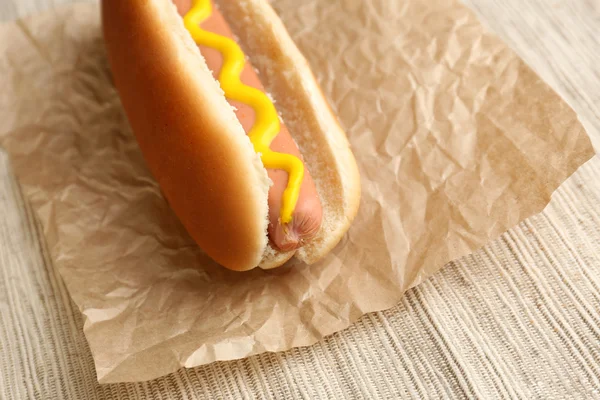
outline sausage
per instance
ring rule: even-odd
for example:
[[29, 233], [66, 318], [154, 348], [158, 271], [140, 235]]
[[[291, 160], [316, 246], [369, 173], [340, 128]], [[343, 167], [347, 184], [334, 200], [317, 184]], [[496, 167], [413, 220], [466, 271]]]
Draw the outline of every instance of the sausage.
[[[288, 251], [296, 249], [302, 246], [303, 242], [311, 239], [318, 233], [322, 219], [322, 208], [313, 179], [305, 165], [305, 173], [298, 200], [292, 218], [292, 222], [284, 227], [279, 220], [282, 196], [288, 182], [286, 171], [268, 169], [268, 176], [274, 182], [268, 193], [269, 214], [269, 224], [268, 231], [271, 241], [279, 250]], [[272, 142], [270, 147], [273, 151], [290, 154], [302, 159], [299, 149], [293, 140], [286, 126], [282, 122], [280, 132]], [[202, 25], [202, 29], [233, 39], [232, 32], [219, 10], [213, 5], [213, 11], [211, 15]], [[248, 105], [234, 101], [228, 102], [237, 109], [235, 113], [246, 133], [250, 131], [254, 123], [254, 110]], [[219, 51], [210, 47], [199, 46], [200, 50], [216, 80], [222, 64], [222, 57]], [[264, 88], [251, 64], [247, 62], [240, 78], [244, 84], [258, 89], [264, 92]], [[174, 0], [180, 14], [184, 16], [191, 7], [191, 0]]]

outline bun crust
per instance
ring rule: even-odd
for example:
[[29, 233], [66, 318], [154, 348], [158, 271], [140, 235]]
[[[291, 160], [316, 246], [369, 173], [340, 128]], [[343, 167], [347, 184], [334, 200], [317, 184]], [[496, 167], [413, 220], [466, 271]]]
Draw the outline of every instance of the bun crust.
[[[218, 84], [213, 77], [171, 0], [102, 0], [102, 15], [105, 40], [115, 84], [132, 128], [150, 170], [157, 180], [172, 208], [192, 237], [211, 258], [229, 269], [246, 270], [259, 266], [266, 269], [280, 266], [293, 256], [294, 252], [281, 253], [272, 248], [267, 239], [269, 181], [266, 171]], [[360, 190], [358, 170], [345, 135], [330, 110], [306, 62], [269, 4], [263, 0], [216, 1], [260, 75], [263, 83], [276, 100], [276, 106], [303, 154], [305, 163], [315, 181], [323, 208], [323, 223], [317, 238], [294, 254], [304, 262], [312, 263], [323, 257], [336, 245], [347, 230], [358, 209]]]
[[245, 271], [258, 265], [267, 244], [267, 196], [270, 180], [250, 142], [188, 33], [171, 1], [117, 0], [106, 0], [101, 4], [105, 40], [114, 80], [130, 123], [148, 166], [161, 188], [170, 205], [193, 238], [210, 257], [227, 268]]

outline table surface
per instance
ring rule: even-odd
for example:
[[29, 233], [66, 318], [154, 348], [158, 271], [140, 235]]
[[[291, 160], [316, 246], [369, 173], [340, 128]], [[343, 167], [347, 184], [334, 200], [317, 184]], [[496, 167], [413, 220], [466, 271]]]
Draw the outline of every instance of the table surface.
[[[391, 310], [367, 315], [352, 327], [310, 347], [182, 371], [148, 383], [97, 385], [91, 356], [82, 333], [82, 321], [50, 263], [36, 222], [18, 187], [5, 156], [0, 156], [0, 371], [0, 398], [122, 399], [163, 398], [401, 398], [600, 398], [600, 223], [600, 160], [598, 156], [583, 167], [556, 192], [545, 212], [527, 220], [480, 251], [451, 264], [427, 282], [408, 292], [402, 302]], [[600, 34], [600, 1], [594, 0], [464, 0], [479, 15], [484, 24], [497, 33], [573, 107], [588, 130], [596, 149], [600, 149]], [[0, 20], [10, 20], [66, 3], [71, 0], [3, 0], [0, 4]]]

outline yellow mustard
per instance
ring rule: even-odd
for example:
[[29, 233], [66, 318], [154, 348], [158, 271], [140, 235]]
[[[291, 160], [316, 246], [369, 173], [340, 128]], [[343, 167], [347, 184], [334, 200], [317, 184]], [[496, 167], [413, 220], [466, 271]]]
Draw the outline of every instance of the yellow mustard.
[[240, 76], [245, 66], [245, 55], [237, 43], [229, 38], [201, 29], [200, 24], [210, 17], [212, 10], [211, 0], [194, 0], [192, 8], [184, 17], [184, 24], [197, 44], [214, 48], [222, 54], [223, 64], [218, 79], [226, 97], [232, 100], [242, 102], [251, 106], [255, 113], [255, 123], [248, 134], [255, 150], [260, 156], [265, 168], [285, 170], [288, 174], [288, 183], [282, 198], [282, 206], [280, 212], [280, 219], [282, 223], [289, 223], [292, 219], [292, 214], [296, 206], [304, 173], [304, 167], [300, 159], [292, 155], [270, 151], [270, 144], [280, 131], [280, 123], [277, 112], [272, 102], [265, 93], [255, 88], [246, 85], [241, 82]]

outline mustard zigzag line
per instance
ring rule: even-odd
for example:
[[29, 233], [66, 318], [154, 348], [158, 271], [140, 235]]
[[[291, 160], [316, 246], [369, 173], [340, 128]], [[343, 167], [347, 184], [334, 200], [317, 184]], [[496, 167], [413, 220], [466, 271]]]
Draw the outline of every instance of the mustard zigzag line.
[[197, 44], [217, 49], [223, 55], [223, 64], [218, 79], [227, 98], [250, 105], [255, 113], [255, 122], [248, 135], [256, 151], [260, 156], [265, 168], [285, 170], [288, 174], [288, 183], [282, 197], [282, 206], [280, 212], [280, 219], [282, 223], [289, 223], [292, 219], [292, 215], [299, 197], [300, 188], [304, 175], [304, 167], [300, 159], [292, 155], [275, 152], [270, 149], [270, 144], [280, 131], [280, 124], [277, 112], [273, 104], [266, 94], [255, 88], [246, 85], [241, 82], [240, 77], [245, 65], [245, 56], [240, 47], [235, 41], [200, 28], [200, 24], [210, 17], [212, 10], [211, 0], [195, 0], [191, 9], [184, 17], [184, 24]]

